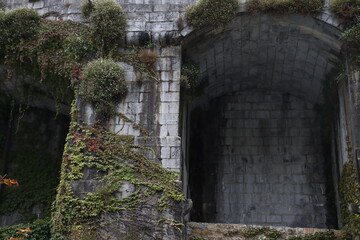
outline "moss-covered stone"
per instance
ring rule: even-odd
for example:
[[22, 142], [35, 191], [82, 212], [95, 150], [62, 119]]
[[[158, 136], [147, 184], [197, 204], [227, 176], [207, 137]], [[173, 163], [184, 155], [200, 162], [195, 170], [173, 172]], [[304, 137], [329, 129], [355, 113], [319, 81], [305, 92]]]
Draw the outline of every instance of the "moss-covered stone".
[[360, 237], [360, 214], [350, 212], [349, 207], [350, 204], [355, 204], [360, 205], [360, 183], [358, 182], [357, 175], [354, 165], [353, 161], [348, 161], [344, 166], [343, 171], [341, 175], [339, 186], [340, 203], [341, 209], [341, 213], [343, 224], [346, 230], [347, 230], [355, 237]]
[[[120, 223], [125, 224], [127, 231], [132, 231], [141, 221], [133, 221], [126, 223], [131, 219], [140, 217], [151, 208], [153, 212], [152, 216], [147, 214], [148, 224], [153, 224], [156, 218], [160, 228], [165, 224], [181, 230], [180, 223], [175, 223], [170, 221], [179, 221], [179, 219], [171, 219], [160, 222], [163, 210], [166, 217], [173, 204], [178, 205], [184, 198], [181, 190], [176, 181], [178, 177], [177, 173], [166, 170], [156, 163], [148, 160], [135, 149], [147, 149], [133, 144], [133, 138], [114, 134], [97, 125], [93, 126], [80, 125], [73, 120], [65, 148], [62, 166], [61, 179], [56, 200], [54, 205], [53, 222], [53, 239], [75, 239], [76, 231], [84, 229], [91, 229], [98, 233], [107, 226], [112, 229]], [[90, 191], [88, 187], [83, 194], [78, 192], [77, 185], [90, 183], [95, 187]], [[128, 196], [123, 196], [121, 189], [124, 185], [133, 187]], [[90, 169], [95, 174], [91, 176], [85, 172]], [[149, 234], [149, 229], [138, 234]], [[124, 238], [124, 233], [118, 234]], [[100, 230], [96, 229], [101, 226]]]

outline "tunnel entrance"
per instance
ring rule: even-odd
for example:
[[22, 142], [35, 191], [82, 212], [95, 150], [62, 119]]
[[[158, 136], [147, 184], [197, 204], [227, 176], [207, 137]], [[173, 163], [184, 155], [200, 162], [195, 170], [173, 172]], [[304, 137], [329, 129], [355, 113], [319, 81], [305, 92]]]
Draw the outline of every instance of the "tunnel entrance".
[[184, 115], [185, 154], [186, 172], [184, 181], [188, 188], [187, 195], [195, 203], [189, 220], [200, 222], [235, 223], [280, 226], [322, 228], [336, 228], [336, 213], [329, 211], [333, 207], [330, 203], [333, 197], [330, 193], [331, 171], [326, 171], [332, 160], [324, 155], [325, 151], [322, 139], [322, 117], [317, 107], [324, 104], [323, 89], [327, 74], [333, 69], [340, 52], [341, 44], [338, 40], [339, 31], [308, 17], [294, 15], [278, 17], [242, 14], [232, 23], [221, 31], [212, 31], [199, 34], [190, 39], [183, 52], [185, 58], [190, 58], [199, 64], [201, 72], [201, 87], [203, 92], [202, 96], [183, 97]]
[[49, 218], [51, 211], [51, 206], [55, 198], [57, 186], [59, 182], [61, 160], [66, 136], [68, 132], [70, 122], [68, 105], [61, 105], [61, 109], [56, 112], [54, 101], [46, 96], [43, 92], [39, 93], [34, 91], [32, 97], [37, 101], [31, 101], [29, 105], [21, 104], [10, 95], [7, 95], [8, 91], [0, 89], [0, 175], [8, 178], [15, 179], [19, 182], [19, 186], [11, 188], [5, 187], [0, 188], [0, 227], [8, 226], [21, 223], [30, 223], [38, 219]]
[[190, 195], [194, 202], [194, 211], [192, 217], [194, 221], [220, 222], [252, 224], [289, 225], [299, 227], [326, 227], [326, 202], [325, 191], [326, 179], [320, 131], [320, 118], [313, 105], [303, 100], [285, 93], [276, 92], [250, 91], [231, 93], [210, 101], [209, 106], [198, 107], [192, 111], [191, 116], [189, 158], [190, 174]]

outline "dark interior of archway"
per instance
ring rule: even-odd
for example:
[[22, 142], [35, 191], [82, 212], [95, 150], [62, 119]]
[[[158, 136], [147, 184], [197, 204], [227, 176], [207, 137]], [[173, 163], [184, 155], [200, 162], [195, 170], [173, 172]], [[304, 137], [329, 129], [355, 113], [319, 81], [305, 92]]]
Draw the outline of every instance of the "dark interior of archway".
[[337, 222], [331, 184], [331, 139], [325, 139], [324, 129], [331, 130], [331, 124], [323, 122], [324, 115], [318, 106], [323, 106], [331, 103], [324, 99], [323, 91], [327, 76], [337, 64], [341, 49], [340, 34], [339, 30], [306, 16], [290, 15], [279, 17], [264, 15], [241, 14], [230, 24], [220, 31], [199, 33], [189, 37], [189, 42], [184, 48], [183, 54], [199, 64], [202, 77], [202, 85], [203, 95], [186, 100], [188, 125], [187, 148], [187, 158], [189, 177], [189, 196], [195, 203], [190, 217], [191, 221], [300, 227], [337, 228]]
[[207, 106], [197, 107], [190, 114], [189, 178], [190, 196], [194, 203], [191, 221], [235, 223], [300, 227], [336, 228], [336, 213], [329, 210], [328, 191], [328, 182], [331, 178], [325, 162], [320, 113], [313, 104], [286, 93], [267, 91], [251, 91], [247, 92], [233, 92], [211, 100]]
[[39, 106], [21, 106], [12, 100], [4, 94], [1, 94], [0, 101], [0, 165], [1, 175], [6, 174], [6, 177], [15, 179], [19, 182], [19, 186], [10, 188], [6, 187], [2, 187], [0, 194], [0, 226], [6, 226], [16, 224], [22, 222], [30, 222], [38, 218], [49, 217], [51, 205], [54, 200], [59, 179], [61, 159], [66, 136], [69, 125], [69, 116], [49, 110]]

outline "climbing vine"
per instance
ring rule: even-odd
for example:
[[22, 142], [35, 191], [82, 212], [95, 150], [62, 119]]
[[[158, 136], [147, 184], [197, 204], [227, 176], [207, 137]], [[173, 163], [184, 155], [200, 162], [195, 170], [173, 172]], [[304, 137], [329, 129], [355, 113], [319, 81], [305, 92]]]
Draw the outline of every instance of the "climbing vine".
[[344, 164], [339, 184], [339, 190], [340, 200], [341, 214], [343, 222], [344, 227], [355, 237], [360, 237], [360, 214], [350, 212], [349, 205], [353, 204], [360, 205], [360, 184], [357, 178], [357, 175], [352, 154], [352, 147], [349, 138], [347, 138], [348, 154], [350, 161]]
[[358, 22], [352, 26], [345, 30], [342, 36], [342, 40], [344, 40], [347, 44], [350, 54], [351, 60], [355, 67], [360, 67], [360, 20], [358, 20]]
[[[180, 188], [176, 181], [178, 177], [177, 173], [165, 169], [153, 161], [150, 161], [135, 149], [143, 149], [152, 150], [133, 144], [134, 137], [130, 136], [118, 135], [108, 131], [100, 125], [88, 126], [72, 121], [64, 152], [60, 183], [58, 189], [58, 194], [54, 205], [53, 220], [53, 236], [65, 236], [70, 234], [75, 229], [90, 229], [94, 228], [96, 223], [99, 224], [101, 214], [132, 209], [147, 202], [148, 198], [154, 195], [160, 194], [158, 205], [159, 210], [163, 209], [173, 202], [183, 201], [184, 197]], [[95, 191], [87, 193], [86, 196], [79, 197], [75, 192], [71, 184], [76, 182], [84, 180], [84, 171], [87, 169], [96, 169], [97, 175], [91, 180], [97, 181], [97, 187]], [[124, 198], [118, 198], [116, 196], [123, 184], [131, 184], [135, 190], [128, 196]]]
[[360, 67], [360, 8], [360, 2], [356, 0], [335, 0], [331, 3], [330, 8], [332, 11], [345, 26], [346, 28], [342, 35], [342, 40], [344, 40], [348, 47], [348, 52], [350, 53], [350, 57], [352, 62], [355, 67]]
[[181, 75], [180, 79], [181, 87], [183, 87], [185, 89], [194, 89], [200, 85], [201, 75], [199, 65], [189, 59], [186, 59], [186, 61], [183, 61], [181, 71]]

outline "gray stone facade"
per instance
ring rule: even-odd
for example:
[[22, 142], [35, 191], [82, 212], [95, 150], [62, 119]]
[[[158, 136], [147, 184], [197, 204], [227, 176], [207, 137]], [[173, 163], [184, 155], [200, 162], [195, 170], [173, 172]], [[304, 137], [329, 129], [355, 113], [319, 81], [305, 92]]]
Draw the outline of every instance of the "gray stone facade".
[[[322, 90], [327, 76], [338, 63], [341, 55], [342, 43], [339, 39], [342, 25], [327, 10], [315, 17], [295, 15], [276, 16], [260, 15], [249, 15], [242, 6], [235, 20], [224, 28], [219, 30], [204, 29], [194, 33], [191, 28], [179, 29], [177, 19], [183, 16], [186, 7], [197, 0], [117, 0], [126, 12], [128, 23], [125, 41], [129, 44], [142, 44], [144, 40], [159, 44], [155, 48], [157, 53], [156, 72], [158, 81], [141, 76], [131, 65], [120, 63], [126, 71], [129, 93], [119, 105], [118, 110], [134, 123], [129, 123], [120, 118], [113, 119], [110, 124], [112, 130], [117, 133], [136, 136], [136, 143], [153, 148], [156, 154], [148, 157], [157, 160], [165, 167], [182, 173], [185, 194], [191, 198], [198, 198], [189, 193], [188, 189], [195, 188], [191, 179], [209, 175], [210, 183], [205, 183], [203, 199], [210, 198], [210, 205], [195, 206], [195, 211], [203, 211], [198, 208], [210, 209], [211, 215], [202, 218], [208, 221], [312, 227], [326, 227], [325, 184], [329, 176], [325, 176], [325, 169], [323, 151], [321, 147], [320, 117], [313, 107], [323, 103]], [[334, 147], [338, 153], [332, 160], [340, 166], [333, 169], [335, 184], [343, 163], [348, 162], [345, 138], [350, 135], [355, 145], [353, 149], [360, 148], [358, 133], [358, 100], [355, 96], [358, 90], [359, 73], [348, 67], [347, 71], [352, 76], [349, 84], [340, 88], [340, 111], [335, 136], [338, 140]], [[24, 6], [34, 8], [41, 14], [54, 11], [59, 13], [58, 19], [83, 21], [80, 12], [81, 1], [69, 0], [43, 0], [30, 3], [25, 0], [6, 0], [8, 9]], [[180, 80], [182, 55], [195, 60], [200, 66], [204, 93], [201, 97], [180, 100]], [[191, 138], [192, 118], [198, 107], [212, 111], [213, 120], [203, 119], [209, 126], [207, 130], [213, 139]], [[190, 169], [193, 155], [189, 154], [191, 142], [198, 141], [205, 145], [210, 162], [216, 170], [211, 172], [212, 165], [197, 169]], [[90, 123], [93, 119], [91, 106], [82, 106], [85, 119]], [[135, 122], [148, 132], [148, 137], [133, 127]], [[185, 108], [180, 109], [181, 100]], [[184, 116], [181, 123], [180, 112]], [[331, 2], [326, 0], [326, 7]], [[195, 127], [202, 128], [206, 124]]]

